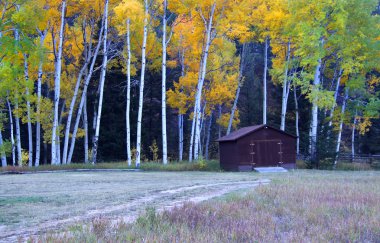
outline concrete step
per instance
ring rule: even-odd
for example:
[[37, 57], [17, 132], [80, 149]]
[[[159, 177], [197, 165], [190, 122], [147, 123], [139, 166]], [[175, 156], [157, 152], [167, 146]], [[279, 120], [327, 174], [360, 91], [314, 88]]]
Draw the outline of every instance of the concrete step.
[[260, 173], [277, 173], [288, 172], [288, 170], [282, 167], [255, 167], [254, 170]]

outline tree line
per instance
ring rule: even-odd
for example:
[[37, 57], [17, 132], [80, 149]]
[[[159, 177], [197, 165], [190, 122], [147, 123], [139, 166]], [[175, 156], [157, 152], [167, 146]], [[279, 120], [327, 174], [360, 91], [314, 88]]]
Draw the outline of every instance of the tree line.
[[[97, 163], [102, 133], [106, 133], [102, 119], [112, 123], [115, 116], [125, 122], [121, 133], [125, 134], [123, 153], [128, 164], [139, 166], [148, 147], [165, 165], [171, 159], [190, 161], [214, 157], [210, 148], [214, 139], [228, 134], [238, 127], [241, 119], [250, 115], [243, 107], [249, 95], [260, 94], [254, 105], [255, 115], [264, 124], [278, 124], [281, 130], [294, 132], [297, 137], [297, 154], [308, 154], [312, 165], [325, 157], [333, 158], [332, 164], [336, 164], [345, 127], [351, 131], [352, 153], [355, 153], [355, 136], [368, 133], [373, 123], [378, 122], [380, 106], [379, 91], [380, 26], [378, 0], [238, 0], [207, 0], [202, 2], [191, 0], [94, 0], [90, 1], [74, 0], [5, 0], [0, 2], [1, 13], [0, 24], [0, 148], [2, 165], [40, 166], [42, 153], [46, 164], [48, 159], [52, 165], [69, 164], [76, 158], [81, 158], [75, 150], [77, 141], [83, 144], [83, 162]], [[115, 107], [125, 106], [123, 113], [102, 112], [107, 104], [107, 86], [109, 82], [117, 83], [122, 90], [121, 101]], [[148, 117], [160, 124], [159, 149], [155, 141], [144, 141], [144, 134], [153, 132], [145, 127]], [[152, 88], [159, 90], [152, 99], [160, 106], [148, 115], [143, 106], [148, 104], [146, 92], [153, 94]], [[247, 89], [252, 80], [253, 65], [261, 67], [259, 87]], [[262, 57], [256, 59], [252, 53], [256, 46]], [[281, 104], [278, 110], [274, 109], [273, 101]], [[153, 84], [157, 75], [160, 83]], [[293, 128], [286, 124], [291, 119]], [[288, 113], [291, 103], [293, 114]], [[257, 106], [262, 113], [257, 115]]]

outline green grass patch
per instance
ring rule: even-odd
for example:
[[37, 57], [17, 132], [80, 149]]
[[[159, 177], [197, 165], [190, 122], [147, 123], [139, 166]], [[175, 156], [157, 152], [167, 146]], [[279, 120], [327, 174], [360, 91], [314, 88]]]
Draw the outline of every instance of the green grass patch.
[[24, 197], [22, 196], [20, 197], [14, 197], [0, 198], [0, 207], [9, 205], [20, 204], [36, 203], [40, 202], [44, 202], [44, 197], [28, 196]]
[[[16, 173], [21, 172], [27, 172], [50, 171], [70, 170], [93, 169], [137, 169], [133, 164], [130, 168], [126, 162], [109, 162], [107, 163], [99, 163], [94, 165], [90, 164], [79, 163], [75, 163], [67, 165], [42, 165], [38, 167], [17, 167], [19, 166], [13, 167], [14, 166], [2, 167], [0, 168], [0, 172], [12, 172]], [[200, 161], [191, 163], [186, 161], [182, 162], [171, 162], [165, 165], [160, 162], [142, 162], [140, 165], [140, 169], [147, 171], [220, 171], [219, 161], [213, 160], [211, 161]]]

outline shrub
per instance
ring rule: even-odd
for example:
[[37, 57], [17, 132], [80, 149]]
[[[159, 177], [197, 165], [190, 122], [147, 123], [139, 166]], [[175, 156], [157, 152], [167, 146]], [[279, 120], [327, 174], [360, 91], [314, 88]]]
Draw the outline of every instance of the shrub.
[[372, 169], [370, 164], [364, 163], [340, 163], [338, 162], [336, 169], [338, 170], [351, 171], [355, 171], [370, 170]]

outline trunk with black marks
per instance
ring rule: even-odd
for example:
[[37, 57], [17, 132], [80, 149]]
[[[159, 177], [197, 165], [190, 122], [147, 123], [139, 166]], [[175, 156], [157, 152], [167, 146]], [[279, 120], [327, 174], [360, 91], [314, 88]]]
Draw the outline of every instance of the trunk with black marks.
[[10, 133], [11, 143], [12, 149], [12, 165], [15, 166], [16, 164], [16, 155], [15, 151], [16, 149], [14, 137], [14, 132], [13, 117], [11, 105], [8, 98], [6, 100], [8, 108], [9, 117]]
[[200, 68], [200, 78], [198, 82], [195, 100], [196, 100], [195, 104], [194, 112], [196, 120], [195, 126], [194, 159], [198, 161], [199, 145], [200, 138], [201, 132], [201, 124], [202, 112], [201, 107], [203, 86], [206, 75], [207, 63], [209, 53], [209, 49], [211, 44], [211, 36], [213, 28], [213, 21], [216, 5], [215, 1], [211, 8], [207, 24], [205, 21], [206, 32], [206, 36], [205, 45], [203, 51], [202, 60]]
[[264, 61], [264, 65], [263, 84], [263, 124], [266, 124], [267, 122], [267, 79], [268, 61], [268, 37], [265, 38]]
[[140, 167], [141, 151], [141, 137], [142, 115], [143, 108], [144, 88], [145, 75], [146, 59], [146, 50], [148, 31], [148, 23], [149, 5], [148, 0], [144, 0], [145, 13], [144, 20], [144, 30], [142, 48], [142, 55], [141, 59], [142, 61], [140, 82], [139, 99], [138, 115], [137, 122], [137, 131], [136, 152], [136, 167]]
[[104, 15], [102, 21], [101, 29], [99, 33], [99, 37], [97, 45], [92, 58], [91, 64], [89, 70], [85, 79], [84, 85], [80, 102], [78, 109], [75, 123], [72, 135], [70, 144], [70, 148], [68, 157], [67, 162], [69, 164], [71, 163], [74, 150], [75, 147], [76, 137], [78, 130], [81, 117], [85, 101], [86, 100], [88, 87], [93, 73], [98, 53], [100, 49], [101, 43], [102, 37], [103, 39], [104, 23]]
[[65, 18], [66, 4], [66, 0], [63, 0], [61, 10], [61, 23], [59, 36], [59, 40], [58, 55], [56, 61], [55, 69], [54, 92], [54, 113], [52, 133], [52, 147], [51, 151], [52, 155], [51, 162], [52, 165], [57, 165], [61, 163], [58, 160], [56, 147], [58, 143], [57, 139], [57, 135], [59, 116], [59, 112], [60, 86], [61, 76], [62, 62], [63, 42], [64, 34]]
[[126, 138], [127, 156], [128, 166], [132, 165], [131, 144], [130, 134], [131, 129], [130, 124], [130, 104], [131, 100], [130, 96], [131, 88], [131, 54], [130, 33], [130, 19], [127, 19], [127, 51], [128, 55], [127, 60], [127, 81], [126, 108]]
[[343, 125], [344, 115], [346, 107], [346, 103], [348, 98], [349, 90], [350, 89], [346, 88], [345, 93], [345, 95], [342, 106], [341, 115], [339, 126], [337, 141], [336, 146], [336, 155], [334, 163], [334, 168], [336, 167], [338, 160], [340, 150], [341, 140]]
[[285, 72], [283, 84], [282, 101], [281, 120], [281, 124], [280, 129], [283, 131], [285, 131], [286, 114], [287, 110], [287, 106], [288, 96], [289, 92], [288, 92], [290, 84], [289, 86], [288, 81], [288, 73], [290, 57], [290, 42], [289, 40], [287, 47], [286, 63], [285, 68]]
[[101, 70], [100, 85], [100, 90], [98, 106], [96, 125], [95, 133], [93, 142], [92, 151], [92, 164], [95, 164], [97, 160], [98, 144], [100, 129], [101, 116], [102, 112], [103, 99], [104, 87], [108, 57], [107, 37], [108, 31], [108, 0], [106, 0], [105, 3], [105, 22], [104, 27], [103, 48], [103, 61]]

